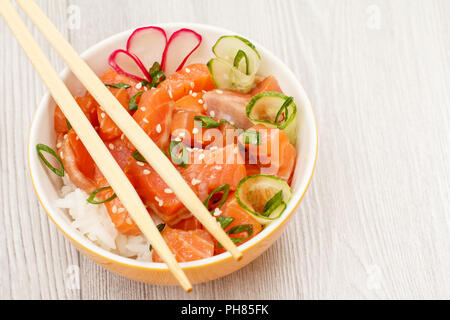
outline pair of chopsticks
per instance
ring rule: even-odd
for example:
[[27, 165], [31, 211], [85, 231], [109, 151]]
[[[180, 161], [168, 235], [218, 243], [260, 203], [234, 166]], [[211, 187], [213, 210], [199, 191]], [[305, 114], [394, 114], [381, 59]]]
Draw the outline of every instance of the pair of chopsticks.
[[[50, 63], [9, 0], [0, 0], [0, 13], [44, 82], [56, 102], [59, 106], [99, 168], [133, 219], [159, 255], [165, 262], [182, 287], [188, 292], [192, 290], [192, 286], [149, 215], [141, 199], [90, 123], [61, 79]], [[208, 211], [179, 173], [160, 150], [109, 91], [96, 75], [65, 39], [37, 5], [31, 0], [15, 0], [66, 63], [72, 72], [76, 76], [152, 167], [173, 191], [180, 200], [202, 224], [231, 254], [237, 260], [242, 259], [242, 254]]]

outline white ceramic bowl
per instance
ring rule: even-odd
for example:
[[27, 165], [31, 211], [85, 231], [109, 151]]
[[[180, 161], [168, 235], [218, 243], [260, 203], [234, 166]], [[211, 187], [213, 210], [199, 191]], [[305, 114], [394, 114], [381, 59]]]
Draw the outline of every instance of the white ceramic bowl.
[[[181, 264], [191, 281], [197, 283], [219, 278], [243, 267], [264, 252], [280, 235], [290, 217], [300, 202], [310, 183], [316, 163], [318, 140], [316, 124], [311, 104], [302, 86], [287, 66], [261, 45], [250, 40], [256, 46], [262, 57], [262, 62], [259, 75], [275, 75], [285, 93], [294, 97], [298, 108], [297, 119], [299, 128], [297, 149], [298, 153], [297, 163], [292, 184], [293, 196], [282, 216], [249, 241], [238, 247], [244, 254], [244, 258], [238, 262], [233, 259], [228, 252], [206, 259]], [[130, 279], [156, 284], [177, 284], [165, 264], [160, 263], [142, 262], [116, 255], [97, 246], [72, 227], [65, 213], [54, 206], [62, 183], [59, 178], [47, 170], [38, 158], [35, 147], [39, 143], [55, 146], [55, 133], [53, 127], [53, 115], [56, 102], [46, 93], [38, 108], [31, 126], [29, 142], [29, 166], [32, 179], [36, 192], [43, 206], [51, 219], [82, 253], [110, 270]], [[234, 34], [234, 32], [206, 25], [181, 23], [159, 24], [169, 35], [180, 28], [191, 28], [203, 36], [201, 47], [189, 58], [188, 63], [202, 62], [206, 63], [212, 56], [211, 48], [220, 36]], [[97, 44], [81, 55], [99, 76], [108, 69], [108, 58], [111, 52], [118, 48], [125, 48], [126, 40], [132, 32], [131, 30], [113, 36]], [[82, 95], [85, 89], [67, 68], [60, 75], [74, 96]]]

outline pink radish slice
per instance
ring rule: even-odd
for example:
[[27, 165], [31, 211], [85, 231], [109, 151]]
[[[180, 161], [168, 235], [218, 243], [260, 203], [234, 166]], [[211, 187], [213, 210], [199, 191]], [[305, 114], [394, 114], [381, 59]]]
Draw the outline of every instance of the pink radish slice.
[[172, 34], [164, 51], [161, 67], [167, 75], [171, 75], [173, 73], [182, 69], [188, 59], [192, 54], [200, 45], [202, 41], [202, 36], [194, 31], [189, 29], [181, 29]]
[[149, 26], [136, 29], [129, 38], [127, 42], [127, 51], [132, 54], [139, 58], [146, 69], [147, 70], [152, 67], [154, 62], [161, 62], [163, 54], [167, 44], [167, 36], [165, 32], [162, 28], [153, 26]]
[[112, 68], [119, 73], [140, 81], [146, 79], [151, 82], [151, 77], [146, 69], [138, 57], [122, 49], [118, 49], [111, 54], [109, 58], [109, 63]]

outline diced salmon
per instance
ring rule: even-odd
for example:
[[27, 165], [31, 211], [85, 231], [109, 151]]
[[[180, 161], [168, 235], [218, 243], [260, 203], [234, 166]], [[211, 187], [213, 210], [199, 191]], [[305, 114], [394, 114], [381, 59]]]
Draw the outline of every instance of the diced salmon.
[[178, 167], [183, 177], [197, 194], [202, 201], [206, 199], [210, 192], [216, 188], [224, 184], [230, 184], [230, 190], [235, 190], [240, 181], [246, 176], [246, 169], [242, 158], [236, 145], [229, 145], [222, 148], [213, 148], [209, 150], [190, 152], [190, 163], [186, 168]]
[[139, 104], [138, 110], [134, 113], [133, 118], [158, 146], [161, 150], [167, 150], [169, 144], [169, 140], [172, 118], [173, 102], [166, 90], [158, 88], [147, 91], [142, 95]]
[[[122, 132], [119, 128], [100, 106], [97, 108], [97, 112], [99, 124], [99, 133], [102, 139], [108, 141], [116, 138], [120, 136]], [[129, 103], [129, 98], [126, 89], [109, 88], [111, 92], [126, 110], [128, 111]]]
[[283, 93], [276, 78], [273, 76], [268, 76], [259, 83], [256, 86], [250, 93], [250, 96], [254, 96], [260, 93], [265, 92], [276, 92]]
[[[233, 227], [241, 225], [245, 225], [249, 224], [252, 225], [253, 231], [252, 235], [249, 238], [248, 232], [243, 232], [236, 234], [230, 234], [230, 238], [247, 238], [236, 245], [239, 245], [244, 243], [252, 238], [256, 235], [262, 230], [262, 226], [258, 223], [256, 219], [251, 216], [251, 214], [247, 213], [238, 203], [234, 194], [229, 196], [228, 200], [222, 208], [221, 216], [233, 218], [234, 219], [229, 226], [224, 229], [226, 232]], [[219, 254], [226, 251], [223, 247], [219, 247], [215, 239], [215, 254]]]
[[122, 169], [123, 171], [127, 165], [129, 161], [132, 161], [131, 155], [132, 155], [134, 151], [128, 147], [128, 145], [122, 137], [119, 137], [112, 141], [108, 142], [106, 142], [106, 145], [112, 155]]
[[250, 95], [245, 95], [228, 90], [214, 90], [204, 94], [204, 101], [207, 107], [207, 113], [209, 114], [213, 112], [216, 118], [226, 120], [243, 129], [247, 129], [253, 125], [246, 115], [246, 107], [250, 99]]
[[109, 69], [100, 77], [101, 81], [106, 84], [117, 85], [115, 84], [123, 83], [131, 86], [127, 90], [126, 88], [129, 98], [131, 98], [138, 93], [138, 92], [143, 90], [142, 88], [137, 90], [136, 85], [140, 82], [136, 80], [131, 78], [130, 78], [125, 75], [117, 73], [115, 70]]
[[[97, 103], [89, 93], [86, 93], [84, 97], [79, 97], [75, 98], [78, 104], [88, 119], [94, 127], [98, 126], [97, 113], [96, 114], [97, 107]], [[55, 131], [59, 133], [65, 133], [69, 131], [68, 127], [65, 115], [64, 115], [59, 106], [56, 106], [54, 114], [54, 123]]]
[[204, 90], [207, 91], [211, 90], [215, 87], [206, 64], [192, 64], [173, 74], [160, 84], [159, 88], [162, 88], [170, 92], [172, 99], [176, 101], [187, 95], [191, 90], [194, 92], [200, 92]]
[[[115, 196], [115, 198], [109, 201], [104, 203], [106, 207], [111, 220], [119, 233], [126, 235], [138, 235], [142, 233], [123, 205], [119, 198]], [[96, 196], [96, 200], [105, 200], [111, 197], [114, 193], [113, 189], [108, 189], [98, 193]], [[110, 185], [103, 176], [98, 184], [97, 188], [107, 187]]]
[[57, 145], [57, 150], [63, 163], [64, 168], [74, 184], [79, 188], [84, 190], [85, 192], [90, 193], [97, 189], [95, 184], [96, 166], [92, 158], [78, 137], [73, 129], [72, 129], [66, 134], [58, 136]]
[[184, 219], [191, 217], [190, 213], [178, 198], [167, 185], [164, 181], [148, 164], [139, 162], [131, 158], [125, 170], [126, 173], [138, 193], [145, 204], [166, 223], [170, 225], [174, 225]]
[[205, 112], [203, 97], [203, 93], [199, 92], [199, 93], [194, 92], [191, 94], [189, 94], [176, 101], [175, 106], [175, 110], [182, 110], [191, 111], [200, 114], [204, 114]]
[[202, 128], [195, 120], [195, 116], [199, 116], [203, 115], [193, 111], [184, 110], [180, 110], [176, 112], [175, 111], [172, 121], [171, 135], [172, 139], [176, 138], [180, 138], [186, 146], [202, 148], [208, 145], [216, 139], [222, 140], [221, 137], [221, 133], [220, 129], [213, 128], [207, 129]]
[[[166, 226], [162, 232], [162, 236], [174, 255], [178, 262], [184, 262], [204, 259], [213, 256], [214, 252], [214, 241], [211, 235], [202, 229], [186, 231], [177, 229], [173, 229], [167, 226]], [[155, 250], [153, 253], [153, 262], [163, 262], [156, 252]]]
[[207, 108], [207, 113], [214, 112], [216, 118], [229, 121], [238, 127], [245, 130], [249, 128], [253, 125], [246, 115], [246, 107], [252, 97], [262, 92], [274, 91], [282, 93], [281, 89], [275, 77], [269, 76], [259, 83], [249, 94], [245, 94], [229, 90], [214, 90], [206, 93], [203, 99]]
[[196, 218], [192, 216], [192, 217], [185, 219], [173, 226], [173, 228], [177, 229], [186, 230], [184, 231], [191, 230], [201, 229], [202, 225]]
[[[276, 128], [270, 128], [261, 124], [259, 124], [249, 129], [249, 131], [255, 131], [259, 133], [260, 145], [247, 144], [246, 148], [249, 158], [252, 162], [246, 161], [252, 164], [257, 164], [260, 170], [260, 173], [265, 174], [274, 175], [288, 181], [295, 167], [296, 153], [295, 147], [289, 142], [289, 138], [283, 131]], [[256, 169], [253, 165], [252, 169]]]

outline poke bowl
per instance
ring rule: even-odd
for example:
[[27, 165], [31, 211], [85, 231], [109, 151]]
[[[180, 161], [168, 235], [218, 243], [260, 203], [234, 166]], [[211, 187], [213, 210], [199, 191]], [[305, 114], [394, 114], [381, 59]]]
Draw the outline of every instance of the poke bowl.
[[[279, 238], [302, 199], [312, 179], [317, 157], [318, 139], [315, 118], [311, 104], [302, 86], [288, 67], [265, 48], [244, 36], [237, 36], [235, 32], [215, 27], [198, 24], [170, 23], [147, 28], [126, 31], [115, 35], [95, 45], [81, 55], [95, 72], [103, 77], [113, 68], [116, 73], [126, 76], [133, 80], [132, 89], [149, 85], [148, 93], [154, 89], [145, 78], [155, 66], [140, 68], [143, 64], [135, 54], [128, 54], [126, 49], [132, 37], [142, 31], [144, 37], [154, 37], [154, 30], [163, 30], [167, 34], [166, 51], [167, 45], [174, 36], [186, 31], [201, 41], [185, 57], [180, 65], [171, 63], [172, 73], [180, 70], [188, 74], [198, 64], [208, 65], [215, 88], [210, 89], [216, 94], [223, 94], [222, 86], [229, 84], [228, 77], [219, 79], [213, 73], [225, 67], [212, 65], [211, 61], [220, 63], [215, 49], [220, 40], [229, 37], [240, 41], [255, 51], [258, 58], [258, 70], [253, 72], [252, 84], [251, 93], [270, 76], [275, 79], [279, 93], [267, 95], [266, 91], [252, 96], [248, 93], [238, 95], [249, 100], [245, 111], [249, 120], [255, 120], [251, 125], [261, 126], [248, 106], [253, 103], [256, 107], [259, 98], [283, 98], [280, 110], [276, 116], [276, 122], [281, 112], [285, 122], [290, 121], [288, 126], [273, 128], [282, 135], [286, 134], [288, 147], [295, 150], [294, 159], [287, 177], [273, 179], [278, 181], [289, 190], [289, 198], [283, 199], [284, 193], [280, 191], [281, 196], [272, 195], [264, 208], [268, 215], [254, 212], [256, 221], [263, 221], [257, 232], [236, 228], [247, 237], [235, 241], [238, 247], [243, 253], [243, 259], [236, 261], [215, 242], [212, 254], [206, 257], [199, 256], [191, 261], [180, 252], [180, 265], [192, 283], [199, 283], [216, 279], [229, 274], [243, 267], [258, 257]], [[161, 285], [174, 285], [178, 283], [166, 265], [152, 255], [151, 246], [143, 237], [133, 233], [132, 224], [129, 219], [121, 221], [126, 230], [122, 235], [113, 214], [108, 219], [108, 210], [112, 210], [117, 214], [117, 206], [111, 206], [112, 200], [117, 202], [111, 189], [105, 201], [85, 203], [86, 196], [91, 192], [91, 200], [95, 198], [97, 192], [105, 187], [83, 193], [73, 176], [54, 175], [56, 166], [68, 163], [67, 154], [60, 152], [61, 146], [70, 134], [71, 124], [64, 120], [59, 125], [64, 127], [62, 133], [58, 132], [58, 108], [48, 93], [43, 98], [35, 114], [30, 131], [28, 152], [30, 175], [39, 200], [50, 218], [80, 252], [108, 270], [132, 280]], [[71, 72], [66, 69], [61, 73], [61, 77], [74, 96], [83, 99], [86, 90]], [[245, 174], [239, 182], [239, 186], [226, 191], [227, 198], [229, 192], [241, 207], [252, 211], [245, 206], [244, 195], [239, 196], [238, 187], [245, 185], [246, 181], [267, 176], [259, 173], [253, 174]], [[248, 66], [252, 66], [251, 53], [243, 51], [240, 58], [234, 57], [234, 68], [244, 68], [244, 74], [250, 74]], [[216, 114], [209, 111], [207, 116], [194, 119], [205, 128], [213, 122], [211, 129], [215, 127], [213, 118]], [[186, 220], [169, 223], [163, 214], [161, 233], [179, 229], [175, 225]], [[224, 210], [230, 205], [227, 201], [222, 208], [225, 191], [219, 188], [222, 193], [219, 206], [211, 212], [219, 218]], [[133, 103], [142, 110], [140, 102], [134, 101], [138, 97], [142, 100], [145, 95], [136, 91], [127, 99], [127, 107]], [[49, 168], [43, 165], [43, 152], [47, 152], [56, 147], [55, 159], [47, 161]], [[252, 138], [244, 135], [245, 139], [237, 152], [249, 153]], [[226, 123], [235, 128], [242, 117], [228, 118], [216, 122], [218, 126]], [[130, 88], [121, 82], [112, 85], [101, 79], [117, 93]], [[178, 41], [178, 50], [183, 50], [192, 45], [192, 39]], [[101, 123], [96, 125], [102, 127], [101, 119], [106, 117], [101, 111], [101, 107], [97, 106], [95, 113]], [[149, 205], [149, 210], [162, 206], [162, 201], [152, 193], [151, 197], [157, 200], [155, 208]], [[134, 67], [129, 67], [130, 73], [126, 73], [124, 66], [135, 61], [135, 57], [138, 61]], [[206, 206], [214, 192], [207, 191], [201, 200], [207, 196]], [[134, 151], [133, 156], [138, 166], [144, 166]], [[202, 181], [193, 178], [192, 182], [193, 188]], [[141, 178], [151, 172], [143, 169], [140, 173]], [[190, 89], [187, 95], [197, 97], [197, 93]], [[113, 143], [109, 143], [111, 151], [118, 148]], [[278, 199], [277, 206], [268, 211], [273, 203]], [[161, 134], [161, 127], [158, 123], [155, 130]], [[258, 143], [252, 143], [259, 146], [260, 134], [256, 131]], [[188, 149], [191, 153], [196, 147], [192, 144]], [[118, 55], [123, 55], [124, 60], [114, 59]], [[197, 231], [188, 229], [182, 235]], [[171, 195], [171, 191], [164, 187], [164, 192]], [[206, 90], [200, 90], [198, 94], [207, 94]], [[109, 132], [99, 130], [100, 136]], [[284, 130], [295, 125], [295, 130]], [[157, 72], [164, 67], [158, 64]], [[228, 233], [232, 226], [228, 221]], [[78, 140], [75, 133], [73, 143]], [[174, 95], [169, 91], [170, 99]], [[235, 169], [230, 171], [234, 175]], [[161, 218], [161, 214], [154, 219]], [[291, 106], [296, 109], [292, 112]], [[144, 122], [149, 123], [145, 117]]]

